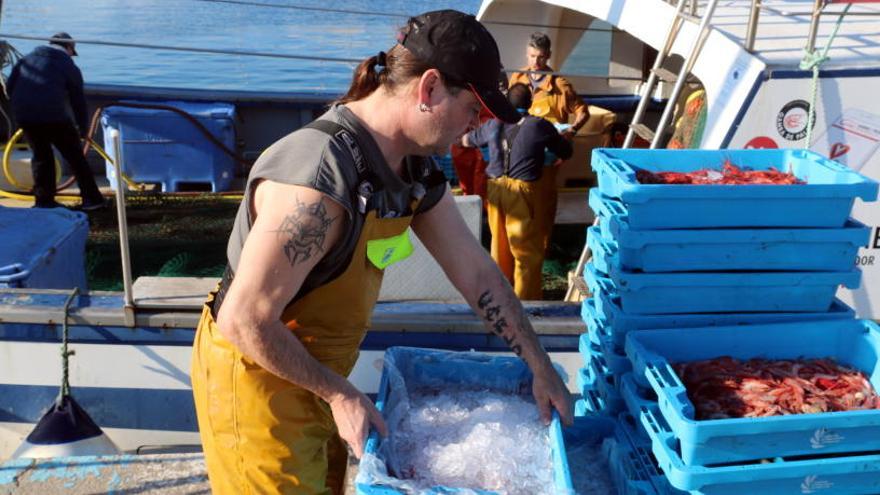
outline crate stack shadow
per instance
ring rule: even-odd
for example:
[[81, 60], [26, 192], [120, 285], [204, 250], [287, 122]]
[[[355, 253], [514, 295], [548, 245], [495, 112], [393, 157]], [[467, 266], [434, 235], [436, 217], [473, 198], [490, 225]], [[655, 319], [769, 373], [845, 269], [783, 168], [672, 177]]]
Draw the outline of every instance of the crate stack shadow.
[[[741, 360], [761, 357], [769, 359], [830, 358], [865, 373], [876, 389], [880, 384], [880, 328], [872, 322], [856, 320], [854, 311], [835, 297], [838, 287], [858, 288], [861, 275], [855, 264], [858, 248], [866, 244], [871, 230], [849, 217], [855, 200], [876, 201], [877, 183], [812, 152], [801, 150], [637, 150], [599, 149], [591, 157], [599, 186], [590, 191], [589, 202], [599, 221], [587, 230], [592, 256], [583, 275], [592, 297], [583, 302], [582, 313], [587, 329], [579, 341], [584, 364], [577, 378], [582, 397], [576, 404], [576, 416], [610, 416], [631, 432], [629, 488], [621, 493], [781, 494], [786, 493], [880, 493], [880, 409], [767, 417], [697, 420], [686, 390], [671, 364], [729, 356]], [[638, 171], [686, 173], [708, 168], [718, 169], [726, 162], [745, 168], [791, 172], [805, 184], [721, 185], [640, 184]]]

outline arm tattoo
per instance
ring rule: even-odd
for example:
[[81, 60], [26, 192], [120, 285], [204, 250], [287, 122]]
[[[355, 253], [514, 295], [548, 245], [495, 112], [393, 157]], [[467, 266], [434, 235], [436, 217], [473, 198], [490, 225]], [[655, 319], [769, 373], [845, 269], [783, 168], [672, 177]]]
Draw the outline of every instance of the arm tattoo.
[[325, 241], [327, 232], [334, 221], [338, 218], [328, 218], [327, 210], [322, 198], [317, 203], [306, 204], [296, 199], [296, 205], [293, 212], [285, 217], [276, 233], [283, 242], [283, 251], [292, 266], [299, 262], [304, 262], [319, 252], [323, 252], [323, 245]]
[[516, 355], [520, 357], [522, 350], [521, 345], [517, 343], [515, 337], [507, 334], [510, 329], [508, 324], [505, 318], [501, 316], [501, 306], [494, 302], [491, 292], [487, 290], [480, 295], [478, 302], [478, 307], [485, 312], [483, 316], [491, 325], [492, 332], [503, 339], [511, 348]]

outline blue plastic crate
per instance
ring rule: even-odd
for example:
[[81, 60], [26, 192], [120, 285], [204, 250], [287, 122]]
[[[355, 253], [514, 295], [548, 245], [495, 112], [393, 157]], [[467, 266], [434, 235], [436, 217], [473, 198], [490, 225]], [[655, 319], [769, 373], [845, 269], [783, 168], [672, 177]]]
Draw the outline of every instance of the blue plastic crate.
[[[849, 216], [856, 196], [867, 202], [877, 199], [878, 184], [846, 167], [807, 150], [782, 149], [774, 150], [658, 150], [605, 148], [593, 151], [591, 163], [597, 174], [599, 188], [603, 195], [621, 199], [628, 211], [628, 223], [632, 230], [690, 228], [738, 227], [842, 227]], [[801, 185], [675, 185], [639, 184], [636, 178], [636, 170], [689, 172], [705, 168], [720, 168], [727, 159], [738, 166], [759, 169], [775, 168], [786, 172], [790, 171], [808, 183]]]
[[580, 390], [590, 389], [595, 390], [604, 403], [605, 409], [609, 414], [616, 414], [624, 410], [625, 406], [622, 397], [617, 389], [616, 378], [608, 369], [601, 357], [594, 355], [589, 363], [579, 371], [579, 377], [582, 372], [585, 376], [581, 379], [587, 384]]
[[618, 476], [618, 462], [622, 463], [622, 478], [629, 481], [618, 485], [619, 493], [634, 494], [682, 495], [687, 493], [673, 487], [660, 469], [651, 451], [651, 441], [641, 425], [640, 420], [625, 412], [618, 415], [616, 435], [615, 440], [619, 441], [618, 446], [625, 447], [616, 453], [619, 457], [615, 456], [614, 450], [610, 449], [609, 457], [611, 462], [613, 475]]
[[610, 247], [608, 247], [608, 241], [603, 238], [601, 234], [598, 226], [588, 227], [586, 241], [591, 253], [591, 262], [601, 273], [610, 273], [610, 268], [612, 263], [617, 263], [620, 261], [610, 259]]
[[597, 391], [589, 388], [581, 388], [582, 394], [575, 402], [574, 407], [574, 414], [576, 417], [605, 414], [607, 413], [604, 402], [599, 395]]
[[604, 442], [615, 435], [616, 423], [613, 418], [602, 416], [583, 416], [575, 418], [575, 423], [571, 426], [563, 429], [557, 420], [551, 426], [551, 443], [554, 447], [554, 466], [557, 476], [555, 480], [555, 492], [561, 495], [590, 495], [578, 492], [573, 485], [569, 460], [566, 452], [577, 446], [585, 444], [596, 444], [598, 449], [604, 450]]
[[614, 216], [609, 222], [610, 236], [605, 234], [597, 227], [588, 228], [588, 241], [596, 266], [607, 273], [611, 264], [628, 271], [661, 272], [713, 271], [845, 271], [853, 269], [858, 248], [866, 244], [870, 235], [870, 228], [852, 219], [841, 229], [772, 229], [727, 229], [631, 230], [619, 216]]
[[620, 201], [604, 197], [601, 193], [598, 188], [592, 188], [589, 190], [588, 201], [589, 206], [598, 220], [598, 225], [603, 237], [607, 239], [612, 239], [613, 235], [611, 232], [611, 222], [615, 219], [626, 216], [627, 212]]
[[716, 466], [685, 465], [675, 448], [678, 440], [656, 408], [641, 413], [641, 420], [651, 438], [653, 453], [670, 484], [678, 489], [701, 495], [792, 495], [815, 494], [840, 495], [875, 495], [880, 493], [880, 455], [853, 455], [798, 459], [770, 458], [771, 462], [759, 463], [732, 464]]
[[[858, 288], [861, 272], [857, 269], [846, 272], [711, 272], [689, 273], [647, 273], [627, 272], [611, 265], [609, 276], [617, 290], [623, 311], [634, 314], [654, 314], [744, 312], [822, 312], [830, 309], [839, 285], [843, 285], [849, 288]], [[595, 267], [589, 262], [585, 268], [585, 279], [589, 271], [595, 271]]]
[[659, 409], [678, 441], [682, 461], [688, 465], [703, 465], [790, 456], [815, 455], [880, 450], [880, 410], [868, 410], [766, 417], [707, 420], [696, 420], [694, 407], [688, 398], [685, 388], [670, 364], [729, 356], [736, 359], [764, 358], [771, 359], [832, 358], [842, 364], [865, 372], [875, 389], [880, 390], [880, 328], [873, 322], [862, 320], [833, 320], [829, 321], [675, 330], [632, 331], [627, 336], [626, 352], [634, 364], [634, 378], [639, 385], [651, 387], [659, 398]]
[[[621, 425], [612, 418], [594, 416], [577, 418], [574, 425], [562, 431], [562, 441], [567, 451], [585, 443], [601, 445], [600, 455], [609, 462], [610, 478], [614, 484], [618, 495], [655, 495], [659, 492], [654, 488], [649, 477], [649, 473], [640, 463], [641, 459], [634, 454], [635, 447], [631, 444], [629, 438], [621, 429]], [[569, 479], [564, 484], [557, 483], [557, 493], [564, 494], [592, 495], [594, 494], [578, 492]], [[566, 464], [566, 472], [571, 472]]]
[[[653, 389], [639, 386], [634, 377], [633, 373], [625, 373], [620, 380], [620, 391], [628, 413], [634, 418], [640, 417], [641, 413], [652, 408], [656, 407], [658, 399], [656, 394]], [[636, 428], [640, 435], [647, 437], [647, 433], [640, 422]]]
[[[376, 406], [386, 419], [389, 411], [393, 411], [406, 397], [408, 389], [441, 389], [488, 390], [501, 393], [522, 394], [531, 390], [532, 375], [525, 363], [519, 358], [511, 356], [497, 356], [474, 352], [457, 352], [405, 347], [391, 347], [386, 350], [384, 364]], [[388, 484], [401, 481], [387, 474], [385, 462], [389, 459], [385, 441], [373, 430], [366, 442], [365, 450], [355, 482], [356, 493], [367, 495], [385, 495], [405, 493], [404, 487], [399, 489]], [[438, 486], [432, 493], [473, 493], [475, 491]], [[551, 425], [551, 448], [555, 445]], [[560, 479], [560, 473], [554, 472], [554, 478]], [[558, 427], [558, 420], [554, 420]]]
[[8, 241], [0, 244], [0, 288], [22, 288], [67, 289], [77, 287], [84, 292], [88, 290], [85, 266], [85, 247], [89, 229], [88, 219], [85, 214], [62, 208], [47, 209], [37, 208], [16, 208], [0, 207], [0, 237]]
[[[815, 321], [837, 319], [852, 319], [856, 316], [854, 310], [836, 298], [828, 311], [823, 312], [773, 313], [714, 313], [658, 315], [637, 315], [624, 312], [620, 307], [616, 289], [596, 292], [592, 298], [584, 300], [582, 304], [582, 316], [588, 327], [601, 324], [608, 331], [615, 346], [624, 346], [626, 334], [633, 330], [646, 329], [689, 328], [709, 326], [724, 326], [779, 323], [795, 321]], [[613, 284], [610, 279], [604, 278], [597, 282], [613, 289]], [[597, 333], [594, 342], [601, 344]]]
[[[193, 123], [174, 112], [167, 110], [121, 107], [104, 108], [102, 120], [105, 148], [111, 159], [116, 160], [114, 147], [110, 138], [110, 131], [115, 128], [120, 134], [123, 172], [135, 182], [160, 184], [163, 192], [179, 191], [189, 185], [210, 185], [210, 190], [216, 192], [228, 190], [234, 177], [236, 164], [234, 158], [210, 141]], [[235, 106], [225, 103], [203, 103], [171, 101], [159, 103], [187, 112], [230, 150], [235, 151], [236, 145], [234, 125]], [[111, 186], [115, 188], [115, 168], [107, 161], [106, 174]]]
[[600, 344], [593, 340], [592, 331], [581, 335], [579, 338], [579, 343], [578, 348], [584, 364], [587, 367], [593, 355], [601, 352]]
[[[582, 356], [586, 359], [592, 355], [600, 355], [604, 361], [611, 373], [617, 376], [632, 370], [631, 364], [623, 349], [623, 345], [616, 345], [611, 336], [611, 330], [603, 323], [599, 320], [590, 320], [587, 324], [590, 331], [580, 336], [579, 341], [579, 349]], [[585, 303], [583, 306], [593, 313], [596, 309], [590, 304]]]

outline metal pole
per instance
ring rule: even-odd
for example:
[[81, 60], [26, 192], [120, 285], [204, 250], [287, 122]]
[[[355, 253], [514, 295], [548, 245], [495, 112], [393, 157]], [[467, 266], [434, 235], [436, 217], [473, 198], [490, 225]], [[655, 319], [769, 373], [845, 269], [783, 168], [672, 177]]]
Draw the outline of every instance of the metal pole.
[[806, 48], [806, 53], [811, 53], [814, 49], [821, 17], [825, 4], [825, 0], [814, 0], [814, 5], [811, 17], [811, 21], [809, 33]]
[[134, 327], [134, 305], [132, 289], [130, 253], [128, 240], [127, 221], [125, 205], [125, 185], [122, 178], [122, 152], [120, 135], [118, 129], [112, 129], [109, 134], [113, 144], [115, 156], [114, 164], [116, 193], [116, 205], [118, 220], [124, 291], [124, 306], [126, 325]]
[[745, 47], [747, 51], [752, 52], [753, 51], [759, 18], [762, 7], [761, 0], [753, 0], [748, 23], [746, 38], [746, 45]]
[[698, 36], [678, 75], [676, 82], [665, 108], [650, 146], [651, 149], [656, 149], [664, 135], [664, 131], [670, 120], [675, 107], [675, 103], [691, 70], [696, 58], [700, 51], [709, 33], [709, 24], [717, 4], [717, 0], [711, 0], [707, 7], [700, 24]]
[[[672, 23], [668, 32], [664, 45], [657, 55], [647, 81], [642, 89], [639, 103], [632, 120], [633, 125], [641, 123], [642, 119], [647, 108], [651, 93], [656, 83], [657, 77], [657, 71], [662, 65], [666, 57], [671, 49], [681, 24], [681, 14], [685, 4], [686, 0], [678, 0]], [[632, 143], [635, 136], [635, 132], [631, 124], [622, 147], [627, 149]]]

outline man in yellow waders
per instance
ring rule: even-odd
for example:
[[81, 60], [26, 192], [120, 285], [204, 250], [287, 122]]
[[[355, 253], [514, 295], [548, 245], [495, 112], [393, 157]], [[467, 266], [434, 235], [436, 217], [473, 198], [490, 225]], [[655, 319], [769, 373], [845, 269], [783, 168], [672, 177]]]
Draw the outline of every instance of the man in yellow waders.
[[491, 256], [514, 287], [515, 292], [520, 299], [533, 300], [542, 299], [542, 269], [545, 253], [544, 239], [548, 237], [553, 225], [546, 214], [550, 206], [546, 197], [547, 191], [538, 187], [545, 171], [555, 166], [545, 166], [545, 150], [549, 150], [560, 159], [568, 159], [572, 153], [572, 144], [560, 135], [552, 124], [541, 118], [526, 114], [531, 104], [531, 92], [526, 85], [518, 83], [510, 87], [507, 100], [524, 116], [515, 124], [506, 124], [496, 119], [465, 135], [461, 141], [464, 146], [490, 146], [490, 163], [486, 171], [490, 177], [487, 188], [488, 220], [491, 235]]
[[[565, 138], [571, 140], [586, 123], [590, 116], [588, 106], [579, 96], [572, 85], [563, 77], [550, 73], [554, 70], [547, 64], [552, 54], [550, 37], [543, 33], [537, 32], [532, 34], [526, 49], [527, 66], [512, 74], [509, 80], [509, 86], [516, 84], [527, 84], [532, 90], [532, 104], [529, 110], [530, 114], [544, 119], [556, 124], [571, 124], [560, 133]], [[544, 197], [550, 206], [544, 213], [551, 225], [555, 222], [558, 194], [556, 182], [558, 169], [554, 166], [545, 170], [540, 181], [536, 186], [545, 190]], [[549, 244], [550, 233], [548, 230], [544, 243], [546, 248]]]
[[410, 18], [392, 49], [367, 59], [357, 67], [349, 92], [318, 120], [271, 145], [252, 168], [227, 250], [229, 267], [219, 288], [208, 299], [195, 338], [192, 369], [193, 392], [210, 482], [215, 494], [279, 493], [314, 494], [341, 493], [346, 459], [344, 441], [359, 458], [370, 426], [386, 435], [386, 426], [372, 402], [346, 379], [355, 362], [380, 286], [384, 268], [410, 254], [407, 229], [410, 225], [490, 331], [504, 339], [534, 373], [533, 393], [542, 418], [548, 423], [554, 407], [566, 423], [572, 422], [571, 399], [504, 276], [468, 230], [449, 193], [442, 173], [427, 156], [442, 152], [476, 126], [483, 104], [497, 117], [510, 122], [519, 118], [497, 88], [502, 64], [492, 35], [472, 16], [446, 9]]

